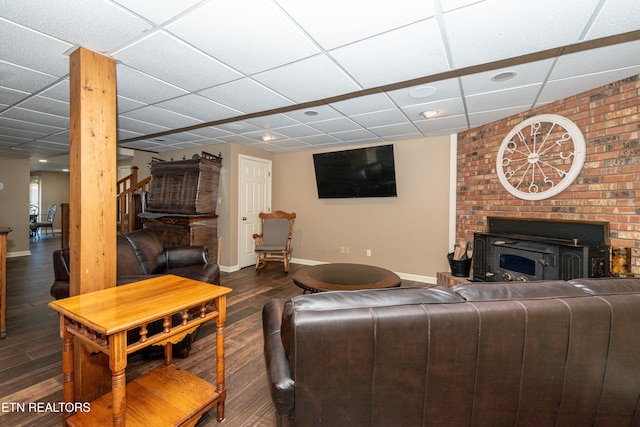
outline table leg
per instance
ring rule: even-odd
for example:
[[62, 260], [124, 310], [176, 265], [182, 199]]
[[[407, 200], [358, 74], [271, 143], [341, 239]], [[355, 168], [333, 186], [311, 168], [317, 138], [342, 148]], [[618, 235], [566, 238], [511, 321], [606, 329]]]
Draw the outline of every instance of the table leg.
[[224, 339], [224, 324], [226, 321], [226, 296], [221, 296], [215, 300], [216, 308], [219, 314], [216, 320], [216, 370], [217, 390], [220, 395], [220, 398], [217, 404], [217, 421], [223, 421], [225, 417], [224, 411], [226, 395], [225, 381]]
[[125, 426], [126, 422], [126, 378], [125, 371], [127, 363], [126, 344], [126, 330], [109, 336], [109, 342], [111, 353], [109, 363], [112, 374], [112, 395], [113, 399], [112, 416], [113, 426]]
[[[62, 359], [63, 381], [63, 398], [64, 402], [75, 402], [74, 368], [74, 336], [67, 330], [67, 326], [71, 323], [68, 318], [60, 314], [60, 330], [62, 341]], [[63, 420], [74, 414], [70, 412], [63, 412]]]

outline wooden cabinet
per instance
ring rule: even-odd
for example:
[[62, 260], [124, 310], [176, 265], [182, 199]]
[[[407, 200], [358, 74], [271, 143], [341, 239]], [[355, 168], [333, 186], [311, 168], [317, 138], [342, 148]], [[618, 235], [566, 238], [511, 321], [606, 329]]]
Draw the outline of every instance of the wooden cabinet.
[[144, 213], [140, 215], [144, 227], [153, 230], [159, 237], [165, 247], [192, 246], [206, 246], [210, 262], [217, 262], [218, 247], [217, 228], [217, 215], [184, 215], [168, 213]]

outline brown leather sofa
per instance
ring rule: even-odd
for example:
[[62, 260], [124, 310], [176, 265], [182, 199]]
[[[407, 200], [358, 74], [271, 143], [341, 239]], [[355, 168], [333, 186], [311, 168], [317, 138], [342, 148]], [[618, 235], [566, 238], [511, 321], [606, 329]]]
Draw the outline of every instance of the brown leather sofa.
[[[147, 229], [142, 229], [126, 234], [117, 236], [117, 285], [129, 283], [164, 274], [172, 274], [218, 285], [220, 281], [220, 272], [218, 264], [207, 262], [207, 251], [205, 247], [199, 246], [164, 248], [160, 240], [154, 231]], [[60, 249], [53, 252], [54, 282], [50, 289], [50, 294], [56, 299], [69, 297], [69, 249]]]
[[640, 279], [607, 278], [523, 283], [472, 283], [453, 287], [401, 288], [302, 295], [288, 300], [270, 300], [263, 309], [264, 352], [271, 394], [280, 425], [313, 426], [583, 426], [587, 425], [620, 426], [640, 425]]

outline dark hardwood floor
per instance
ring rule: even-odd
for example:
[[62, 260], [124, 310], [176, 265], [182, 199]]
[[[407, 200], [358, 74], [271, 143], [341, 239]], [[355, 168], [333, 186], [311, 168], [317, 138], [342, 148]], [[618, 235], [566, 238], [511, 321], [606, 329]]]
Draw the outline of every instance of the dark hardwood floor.
[[[16, 410], [15, 403], [44, 402], [62, 402], [61, 341], [59, 337], [57, 313], [46, 305], [51, 299], [49, 288], [53, 281], [51, 252], [61, 246], [59, 236], [45, 236], [29, 244], [32, 255], [7, 259], [7, 338], [0, 340], [0, 426], [48, 426], [61, 425], [61, 415], [49, 412], [33, 412]], [[224, 426], [275, 426], [275, 413], [269, 395], [262, 350], [261, 309], [270, 298], [289, 298], [302, 293], [290, 278], [301, 265], [292, 264], [289, 274], [284, 273], [281, 264], [274, 263], [258, 275], [249, 267], [233, 273], [221, 273], [221, 284], [234, 290], [228, 297], [228, 317], [225, 329], [225, 354], [227, 395]], [[211, 382], [215, 382], [215, 324], [206, 324], [199, 332], [188, 359], [174, 358], [175, 363]], [[162, 358], [158, 356], [133, 355], [128, 359], [127, 380], [133, 379], [161, 364]], [[216, 410], [212, 409], [199, 422], [198, 426], [217, 426]], [[403, 286], [424, 286], [423, 283], [403, 281]]]

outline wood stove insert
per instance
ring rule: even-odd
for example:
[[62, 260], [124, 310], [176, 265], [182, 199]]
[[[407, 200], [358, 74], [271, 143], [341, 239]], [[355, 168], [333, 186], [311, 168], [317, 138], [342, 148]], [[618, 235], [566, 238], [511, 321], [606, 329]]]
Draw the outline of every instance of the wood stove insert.
[[487, 217], [487, 232], [474, 234], [473, 280], [478, 281], [524, 281], [547, 280], [569, 280], [577, 278], [591, 278], [607, 276], [609, 272], [610, 256], [609, 222], [552, 220], [494, 217]]

